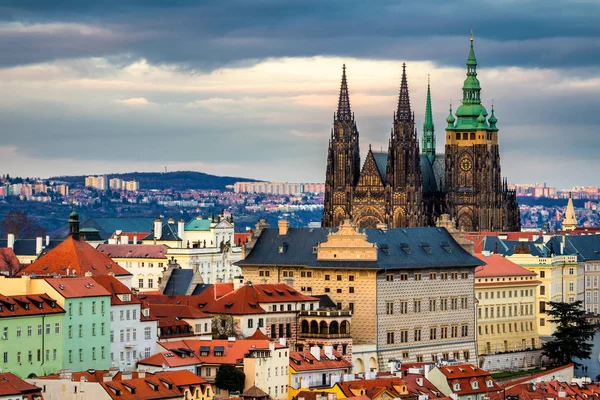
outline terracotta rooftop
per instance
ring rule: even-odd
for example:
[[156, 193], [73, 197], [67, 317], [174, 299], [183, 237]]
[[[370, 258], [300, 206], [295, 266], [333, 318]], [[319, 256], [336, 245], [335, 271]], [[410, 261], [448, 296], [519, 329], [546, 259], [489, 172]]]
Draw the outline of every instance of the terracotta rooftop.
[[213, 318], [201, 310], [193, 306], [185, 304], [150, 304], [149, 308], [150, 310], [150, 314], [153, 318], [170, 317], [184, 318], [188, 319], [205, 318]]
[[98, 251], [112, 258], [137, 258], [160, 259], [167, 259], [167, 254], [168, 246], [164, 245], [149, 245], [127, 244], [100, 244], [97, 248]]
[[[141, 302], [138, 298], [134, 296], [129, 288], [119, 280], [113, 276], [106, 275], [104, 276], [100, 276], [92, 277], [97, 283], [108, 291], [111, 295], [111, 305], [141, 304]], [[121, 300], [129, 297], [129, 301]]]
[[315, 358], [310, 351], [296, 352], [290, 352], [289, 366], [297, 371], [309, 371], [314, 370], [337, 369], [352, 369], [352, 363], [343, 358], [341, 354], [333, 349], [332, 354], [332, 358], [328, 358], [324, 350], [320, 350], [320, 360]]
[[270, 338], [263, 333], [258, 327], [255, 332], [250, 336], [246, 339], [249, 340], [270, 340]]
[[154, 354], [149, 357], [142, 360], [138, 361], [138, 365], [147, 365], [161, 367], [166, 366], [170, 368], [197, 365], [201, 363], [196, 354], [194, 353], [185, 353], [181, 351], [173, 352], [175, 351], [165, 351]]
[[120, 400], [137, 399], [135, 400], [163, 399], [182, 398], [182, 393], [170, 380], [153, 376], [148, 376], [143, 378], [131, 379], [124, 381], [115, 381], [101, 382], [100, 384], [112, 399]]
[[[175, 349], [188, 349], [195, 352], [199, 360], [204, 364], [213, 364], [217, 365], [224, 364], [229, 364], [238, 365], [251, 350], [269, 350], [270, 341], [266, 340], [251, 340], [245, 339], [232, 341], [226, 340], [213, 340], [185, 339], [177, 341], [161, 342], [160, 345], [166, 349], [172, 351]], [[275, 349], [282, 349], [288, 347], [275, 343]], [[218, 355], [220, 351], [223, 355]]]
[[99, 284], [91, 277], [65, 277], [61, 278], [46, 278], [45, 281], [65, 298], [89, 297], [104, 296], [110, 296], [110, 293]]
[[475, 278], [490, 277], [503, 277], [526, 276], [536, 276], [536, 273], [528, 270], [516, 264], [499, 254], [491, 254], [487, 256], [483, 254], [474, 254], [480, 259], [486, 263], [486, 265], [475, 268]]
[[[259, 304], [295, 302], [320, 301], [317, 298], [304, 295], [286, 284], [279, 283], [277, 284], [246, 284], [208, 304], [205, 308], [207, 311], [212, 313], [241, 315], [254, 314], [260, 314], [266, 312]], [[283, 311], [287, 311], [287, 308]]]
[[20, 399], [33, 399], [33, 395], [37, 395], [41, 396], [41, 388], [35, 386], [28, 383], [9, 372], [0, 373], [0, 396], [4, 397], [13, 396], [17, 397]]
[[0, 318], [5, 318], [27, 316], [51, 314], [64, 313], [64, 309], [57, 304], [56, 301], [45, 294], [38, 294], [14, 296], [2, 296], [0, 293]]
[[71, 235], [64, 241], [21, 271], [21, 274], [42, 276], [61, 275], [71, 275], [84, 276], [88, 271], [94, 276], [107, 275], [112, 272], [116, 276], [132, 276], [129, 272], [120, 266], [109, 257], [97, 250], [85, 241], [74, 239]]
[[[461, 395], [490, 392], [496, 392], [502, 389], [492, 380], [490, 373], [471, 364], [461, 364], [456, 366], [448, 366], [438, 367], [447, 379], [451, 389], [456, 394]], [[458, 389], [455, 389], [455, 384], [458, 384]]]

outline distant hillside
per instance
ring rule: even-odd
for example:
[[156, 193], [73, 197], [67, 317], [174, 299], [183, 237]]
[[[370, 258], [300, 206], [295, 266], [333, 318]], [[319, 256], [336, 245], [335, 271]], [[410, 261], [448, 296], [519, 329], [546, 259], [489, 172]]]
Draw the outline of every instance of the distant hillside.
[[[256, 181], [252, 179], [224, 176], [218, 176], [192, 171], [176, 171], [163, 173], [155, 172], [137, 172], [118, 174], [107, 174], [108, 179], [119, 178], [125, 180], [135, 180], [139, 182], [141, 189], [157, 189], [161, 190], [168, 189], [182, 190], [191, 189], [209, 189], [224, 190], [227, 185], [232, 185], [236, 182], [245, 181]], [[66, 182], [72, 185], [84, 185], [85, 181], [85, 176], [61, 176], [48, 178], [51, 180], [58, 180]]]

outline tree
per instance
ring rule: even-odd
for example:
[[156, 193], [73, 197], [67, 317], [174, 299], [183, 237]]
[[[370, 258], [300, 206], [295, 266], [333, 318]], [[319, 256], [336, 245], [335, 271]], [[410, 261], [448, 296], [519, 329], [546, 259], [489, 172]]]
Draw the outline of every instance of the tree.
[[223, 390], [227, 390], [229, 392], [242, 392], [244, 387], [245, 380], [245, 376], [244, 372], [240, 370], [233, 365], [229, 364], [222, 364], [219, 368], [215, 380], [215, 385], [219, 388]]
[[5, 274], [10, 277], [14, 276], [23, 269], [23, 265], [21, 265], [17, 258], [12, 249], [6, 248], [0, 248], [0, 274]]
[[543, 354], [558, 365], [564, 365], [572, 362], [577, 366], [581, 365], [573, 360], [576, 359], [590, 359], [592, 349], [593, 345], [587, 342], [594, 338], [595, 325], [588, 322], [585, 316], [585, 312], [582, 308], [582, 301], [577, 301], [572, 303], [560, 302], [548, 302], [550, 308], [546, 311], [552, 318], [550, 321], [557, 324], [556, 331], [552, 334], [553, 340], [543, 344]]
[[213, 339], [227, 339], [230, 337], [240, 338], [240, 332], [237, 321], [233, 317], [232, 315], [222, 314], [214, 314], [212, 322], [212, 333]]
[[6, 233], [13, 233], [17, 239], [24, 238], [32, 238], [44, 236], [46, 232], [44, 228], [36, 223], [34, 219], [30, 218], [27, 214], [22, 211], [17, 211], [13, 210], [8, 212], [0, 224], [0, 228]]

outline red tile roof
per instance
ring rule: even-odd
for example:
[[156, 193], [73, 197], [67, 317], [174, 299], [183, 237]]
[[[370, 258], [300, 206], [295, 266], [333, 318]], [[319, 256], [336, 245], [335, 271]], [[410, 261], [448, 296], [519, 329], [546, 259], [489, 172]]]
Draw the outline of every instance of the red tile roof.
[[0, 293], [0, 318], [40, 315], [64, 313], [64, 309], [57, 304], [56, 301], [45, 294], [38, 294], [14, 296], [2, 296]]
[[201, 363], [196, 354], [187, 354], [177, 353], [170, 351], [166, 351], [164, 352], [160, 352], [142, 360], [138, 361], [138, 365], [146, 365], [160, 367], [166, 366], [170, 368], [175, 368], [185, 366], [192, 366], [197, 365]]
[[172, 371], [158, 372], [154, 373], [154, 376], [167, 379], [177, 386], [179, 387], [183, 386], [198, 385], [202, 385], [207, 383], [207, 381], [188, 370], [182, 370], [178, 371]]
[[100, 244], [97, 248], [98, 251], [112, 258], [137, 258], [160, 259], [167, 259], [167, 254], [168, 246], [164, 245], [149, 245], [127, 244]]
[[301, 371], [325, 370], [332, 369], [352, 369], [352, 363], [343, 358], [339, 352], [333, 350], [333, 356], [331, 359], [327, 357], [324, 350], [320, 350], [320, 360], [315, 358], [310, 351], [296, 352], [290, 352], [290, 356], [289, 366], [295, 370], [300, 372]]
[[394, 398], [398, 398], [402, 395], [395, 389], [398, 387], [402, 387], [406, 383], [400, 378], [379, 378], [375, 379], [365, 379], [341, 382], [337, 384], [346, 397], [353, 397], [356, 395], [352, 391], [361, 391], [365, 394], [369, 394], [370, 398], [375, 398], [384, 392], [388, 391]]
[[238, 233], [234, 233], [234, 245], [237, 246], [240, 244], [242, 245], [246, 243], [251, 240], [253, 232], [251, 231], [246, 231], [248, 232]]
[[30, 384], [19, 378], [15, 374], [8, 372], [0, 373], [0, 396], [19, 396], [19, 398], [32, 399], [35, 394], [41, 396], [41, 388], [35, 386]]
[[[134, 296], [129, 288], [115, 277], [108, 275], [100, 276], [92, 277], [96, 282], [107, 290], [111, 295], [111, 305], [115, 306], [118, 305], [136, 304], [140, 304], [141, 302], [138, 298]], [[129, 295], [130, 301], [125, 301], [120, 299], [124, 296], [122, 295]]]
[[526, 276], [536, 276], [536, 273], [528, 270], [516, 264], [499, 254], [491, 254], [488, 256], [481, 254], [476, 254], [474, 255], [486, 263], [486, 265], [475, 268], [475, 278], [490, 277], [503, 277]]
[[205, 307], [208, 312], [221, 314], [238, 315], [259, 314], [267, 312], [258, 304], [312, 301], [318, 301], [318, 299], [313, 297], [304, 295], [286, 284], [279, 283], [277, 284], [247, 284], [219, 298]]
[[[245, 339], [232, 341], [226, 340], [211, 340], [186, 339], [177, 341], [161, 342], [160, 345], [168, 350], [186, 348], [194, 351], [200, 361], [204, 364], [213, 364], [217, 365], [224, 364], [230, 364], [235, 365], [239, 364], [248, 353], [252, 350], [269, 349], [270, 341], [266, 340], [251, 340]], [[223, 348], [223, 355], [219, 356], [215, 354], [215, 348]], [[208, 348], [208, 355], [203, 355], [201, 351], [204, 348]], [[274, 348], [286, 348], [288, 347], [276, 343]]]
[[[490, 373], [471, 364], [462, 364], [455, 366], [448, 366], [436, 367], [444, 374], [453, 393], [460, 395], [490, 392], [495, 392], [502, 389], [492, 380]], [[459, 390], [455, 390], [454, 386], [457, 382], [459, 385]], [[478, 382], [476, 386], [471, 385], [474, 381]], [[488, 386], [488, 382], [490, 382], [490, 386]]]
[[177, 338], [195, 336], [192, 327], [186, 322], [175, 317], [162, 317], [158, 318], [159, 336], [161, 338]]
[[61, 278], [46, 278], [45, 281], [65, 298], [91, 297], [104, 296], [110, 296], [110, 293], [99, 284], [91, 277], [65, 277]]
[[63, 276], [70, 275], [84, 276], [89, 271], [93, 276], [106, 275], [112, 272], [116, 276], [132, 276], [129, 272], [120, 266], [109, 257], [97, 250], [85, 241], [74, 239], [71, 235], [64, 241], [21, 271], [21, 274], [42, 276], [61, 275]]
[[197, 308], [193, 306], [185, 304], [150, 304], [149, 308], [151, 317], [155, 318], [168, 317], [173, 317], [190, 319], [205, 318], [212, 318], [211, 316]]
[[172, 382], [167, 379], [154, 376], [148, 376], [144, 378], [132, 379], [124, 381], [116, 381], [100, 382], [102, 386], [112, 399], [119, 400], [125, 400], [132, 399], [140, 400], [151, 399], [155, 400], [160, 399], [164, 399], [181, 398], [182, 393]]
[[270, 338], [263, 333], [258, 327], [255, 332], [250, 336], [246, 339], [251, 340], [270, 340]]

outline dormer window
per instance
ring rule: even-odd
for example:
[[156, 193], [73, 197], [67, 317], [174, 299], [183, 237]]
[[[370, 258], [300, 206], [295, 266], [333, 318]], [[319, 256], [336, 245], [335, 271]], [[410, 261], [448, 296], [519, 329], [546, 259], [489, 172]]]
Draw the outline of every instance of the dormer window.
[[453, 390], [456, 392], [461, 390], [460, 383], [455, 383], [453, 386]]
[[126, 302], [130, 302], [131, 300], [131, 295], [129, 294], [123, 294], [122, 297], [122, 301]]
[[222, 346], [215, 346], [214, 351], [214, 355], [217, 356], [223, 356], [224, 352], [224, 347]]
[[486, 386], [489, 388], [493, 387], [493, 381], [490, 379], [489, 378], [486, 382]]
[[288, 243], [286, 241], [279, 246], [278, 252], [281, 254], [285, 253], [286, 252], [288, 247]]
[[480, 388], [478, 386], [478, 382], [477, 380], [473, 380], [471, 384], [472, 385], [472, 389], [476, 390]]

